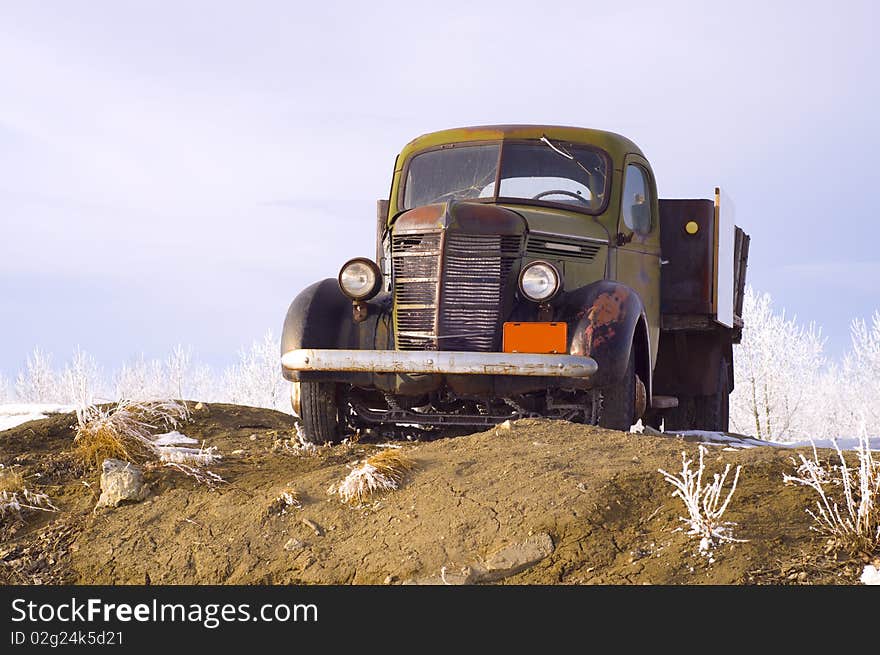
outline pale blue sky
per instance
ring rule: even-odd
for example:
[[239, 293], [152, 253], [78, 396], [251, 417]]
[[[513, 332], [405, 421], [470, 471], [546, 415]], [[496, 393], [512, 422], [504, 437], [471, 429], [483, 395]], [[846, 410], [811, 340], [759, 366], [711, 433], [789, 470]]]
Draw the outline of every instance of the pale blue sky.
[[753, 237], [748, 280], [801, 318], [823, 324], [833, 355], [845, 350], [849, 321], [880, 308], [880, 268], [875, 235], [878, 178], [871, 163], [880, 143], [876, 31], [880, 16], [871, 2], [466, 2], [422, 3], [166, 2], [0, 2], [0, 371], [12, 375], [37, 343], [64, 360], [78, 343], [110, 368], [139, 352], [161, 357], [176, 343], [191, 344], [201, 360], [228, 364], [238, 348], [270, 328], [278, 332], [290, 298], [311, 281], [333, 275], [348, 257], [373, 253], [375, 199], [387, 196], [394, 155], [415, 135], [458, 125], [494, 123], [558, 123], [607, 129], [627, 135], [642, 147], [654, 167], [663, 197], [706, 197], [720, 183], [736, 201], [737, 220]]

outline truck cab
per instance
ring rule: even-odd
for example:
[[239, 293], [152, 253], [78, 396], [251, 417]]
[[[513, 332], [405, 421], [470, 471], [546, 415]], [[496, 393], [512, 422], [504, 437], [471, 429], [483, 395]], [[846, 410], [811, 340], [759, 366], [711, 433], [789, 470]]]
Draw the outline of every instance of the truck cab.
[[[541, 416], [626, 429], [639, 418], [681, 426], [726, 429], [726, 396], [733, 387], [731, 345], [738, 341], [736, 304], [741, 302], [748, 238], [738, 229], [723, 233], [719, 201], [660, 201], [652, 168], [639, 147], [625, 137], [606, 131], [560, 126], [506, 125], [452, 129], [423, 135], [405, 145], [395, 162], [389, 197], [378, 202], [375, 258], [360, 257], [343, 264], [337, 277], [319, 281], [302, 291], [290, 304], [282, 334], [282, 373], [292, 384], [292, 408], [302, 417], [306, 438], [314, 442], [336, 441], [348, 430], [383, 425], [478, 427], [527, 416]], [[734, 244], [740, 243], [740, 267], [734, 265]], [[718, 263], [720, 244], [728, 246]], [[695, 257], [708, 266], [694, 267]]]

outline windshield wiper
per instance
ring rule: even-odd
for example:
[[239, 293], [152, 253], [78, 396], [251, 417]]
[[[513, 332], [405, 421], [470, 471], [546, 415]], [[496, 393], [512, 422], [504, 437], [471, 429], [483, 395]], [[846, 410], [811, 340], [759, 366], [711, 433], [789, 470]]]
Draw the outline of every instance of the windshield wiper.
[[588, 175], [588, 179], [592, 179], [592, 174], [577, 158], [560, 146], [555, 145], [543, 134], [540, 140], [555, 152], [561, 156], [572, 161]]

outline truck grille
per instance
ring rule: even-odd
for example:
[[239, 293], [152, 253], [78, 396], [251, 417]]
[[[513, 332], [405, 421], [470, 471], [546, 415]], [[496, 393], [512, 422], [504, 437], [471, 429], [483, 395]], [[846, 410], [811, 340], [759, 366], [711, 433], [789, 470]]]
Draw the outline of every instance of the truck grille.
[[505, 288], [520, 252], [521, 238], [517, 236], [483, 235], [434, 232], [430, 233], [395, 235], [392, 240], [392, 259], [396, 313], [395, 327], [397, 348], [403, 350], [433, 350], [491, 351], [498, 348], [498, 338], [505, 297]]

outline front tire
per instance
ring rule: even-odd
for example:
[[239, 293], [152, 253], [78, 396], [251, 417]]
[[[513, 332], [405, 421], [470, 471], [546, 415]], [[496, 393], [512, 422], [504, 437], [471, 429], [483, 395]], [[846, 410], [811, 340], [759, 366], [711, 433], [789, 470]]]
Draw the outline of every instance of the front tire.
[[631, 348], [626, 369], [620, 381], [603, 389], [598, 423], [602, 427], [609, 429], [627, 431], [641, 416], [645, 410], [645, 385], [635, 373], [635, 349]]
[[300, 415], [303, 425], [303, 436], [307, 442], [318, 445], [326, 443], [339, 443], [342, 439], [342, 434], [340, 416], [339, 385], [332, 382], [325, 382], [303, 381], [300, 385]]

